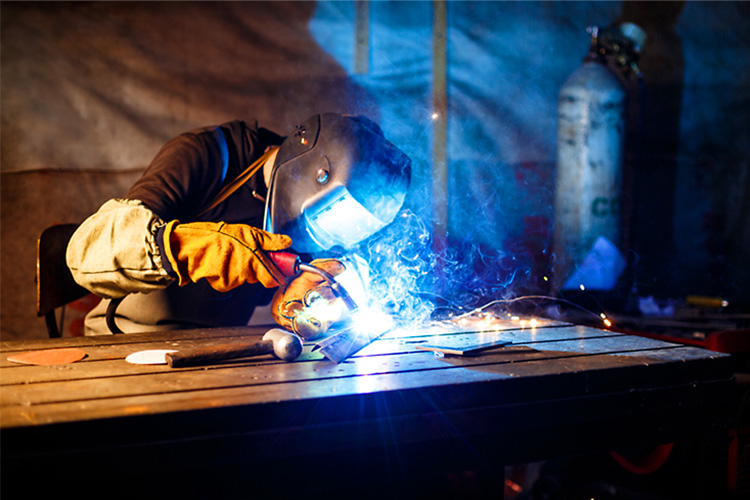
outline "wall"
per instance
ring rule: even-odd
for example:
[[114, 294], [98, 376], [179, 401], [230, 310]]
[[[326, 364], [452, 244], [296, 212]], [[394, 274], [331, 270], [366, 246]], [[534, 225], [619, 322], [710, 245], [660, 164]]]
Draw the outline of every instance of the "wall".
[[[633, 294], [679, 296], [694, 293], [723, 295], [739, 301], [748, 300], [750, 177], [748, 129], [749, 76], [745, 61], [750, 60], [750, 8], [744, 2], [448, 2], [445, 6], [445, 53], [436, 52], [435, 3], [421, 2], [65, 3], [1, 3], [2, 177], [0, 234], [2, 339], [44, 337], [43, 321], [34, 316], [34, 252], [36, 236], [46, 225], [80, 221], [110, 197], [122, 195], [165, 141], [183, 130], [237, 118], [254, 119], [282, 133], [314, 112], [327, 111], [366, 113], [380, 123], [389, 137], [412, 156], [415, 170], [409, 208], [431, 228], [437, 209], [446, 206], [447, 251], [434, 261], [454, 279], [447, 288], [477, 300], [545, 290], [550, 263], [556, 150], [556, 101], [559, 88], [580, 62], [588, 45], [587, 26], [631, 19], [646, 28], [650, 37], [641, 62], [648, 93], [643, 163], [640, 171], [634, 227], [639, 236]], [[445, 131], [445, 165], [436, 164], [436, 139]], [[436, 97], [446, 98], [445, 113], [433, 119]], [[435, 186], [436, 173], [442, 168], [447, 180]], [[436, 87], [444, 78], [445, 92]]]

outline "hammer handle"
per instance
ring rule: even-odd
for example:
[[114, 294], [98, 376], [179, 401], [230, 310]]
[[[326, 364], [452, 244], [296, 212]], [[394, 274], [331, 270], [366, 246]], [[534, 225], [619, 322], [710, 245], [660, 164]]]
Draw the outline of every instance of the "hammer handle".
[[241, 344], [231, 344], [221, 345], [171, 353], [165, 355], [168, 365], [172, 368], [208, 365], [231, 359], [269, 354], [273, 353], [273, 341], [269, 340], [263, 340], [251, 345]]

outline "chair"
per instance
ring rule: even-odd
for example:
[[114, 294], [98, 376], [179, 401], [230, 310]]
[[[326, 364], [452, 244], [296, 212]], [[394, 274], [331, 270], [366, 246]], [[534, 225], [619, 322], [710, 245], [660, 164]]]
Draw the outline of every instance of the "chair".
[[61, 338], [61, 326], [57, 327], [56, 310], [91, 293], [76, 283], [66, 263], [65, 255], [68, 243], [72, 235], [77, 228], [78, 224], [62, 224], [46, 228], [39, 236], [37, 248], [37, 269], [36, 273], [37, 295], [37, 317], [45, 316], [47, 330], [50, 338]]

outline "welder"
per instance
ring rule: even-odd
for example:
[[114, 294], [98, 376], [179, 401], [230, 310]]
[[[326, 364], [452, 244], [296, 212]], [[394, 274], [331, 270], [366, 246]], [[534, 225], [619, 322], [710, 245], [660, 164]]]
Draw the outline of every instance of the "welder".
[[128, 333], [172, 329], [247, 325], [256, 307], [271, 303], [271, 313], [278, 324], [308, 338], [321, 333], [319, 324], [310, 324], [304, 312], [313, 299], [333, 301], [321, 277], [307, 272], [286, 277], [271, 257], [275, 251], [290, 251], [316, 261], [312, 263], [335, 277], [346, 265], [339, 259], [326, 257], [341, 255], [391, 222], [402, 206], [410, 181], [410, 159], [386, 139], [380, 127], [366, 117], [326, 113], [307, 119], [285, 138], [251, 121], [234, 121], [181, 134], [164, 145], [144, 173], [122, 199], [110, 199], [80, 225], [67, 247], [67, 263], [77, 283], [105, 299], [86, 318], [86, 335], [111, 333], [112, 323], [104, 318], [112, 300], [116, 303], [116, 328]]

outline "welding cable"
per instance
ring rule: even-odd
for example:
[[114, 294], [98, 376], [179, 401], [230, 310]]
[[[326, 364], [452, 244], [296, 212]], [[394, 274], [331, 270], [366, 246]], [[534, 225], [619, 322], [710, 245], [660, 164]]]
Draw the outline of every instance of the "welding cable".
[[117, 298], [111, 299], [107, 307], [105, 318], [107, 326], [112, 334], [123, 334], [124, 332], [116, 325], [115, 320], [115, 313], [117, 308], [122, 301], [124, 297]]
[[666, 443], [658, 446], [648, 455], [638, 460], [631, 460], [614, 451], [609, 453], [615, 461], [628, 472], [639, 475], [645, 475], [653, 473], [662, 467], [670, 456], [675, 443]]

